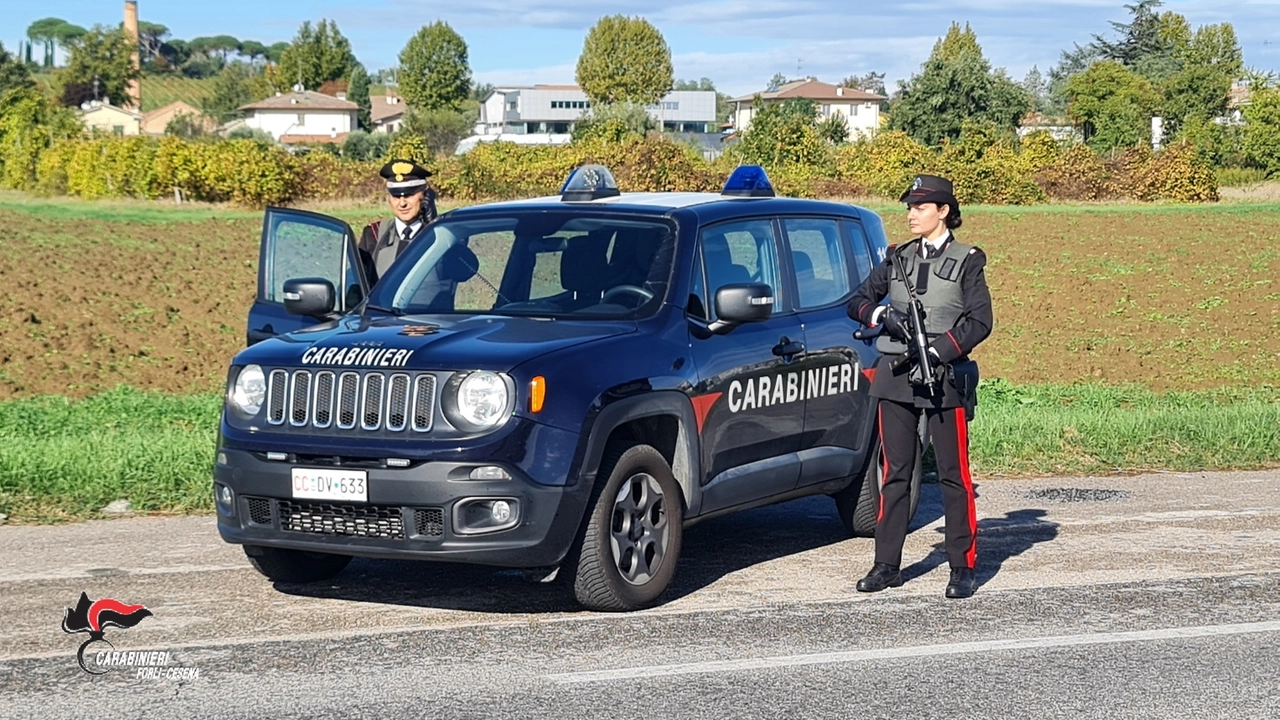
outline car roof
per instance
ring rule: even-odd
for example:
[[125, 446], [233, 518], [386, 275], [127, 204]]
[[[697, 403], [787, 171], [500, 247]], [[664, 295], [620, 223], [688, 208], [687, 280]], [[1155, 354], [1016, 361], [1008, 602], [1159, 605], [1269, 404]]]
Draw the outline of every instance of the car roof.
[[837, 202], [785, 197], [756, 198], [725, 196], [717, 193], [677, 192], [627, 192], [619, 195], [587, 201], [564, 202], [556, 195], [482, 204], [453, 210], [449, 214], [458, 216], [507, 210], [564, 210], [587, 209], [596, 210], [607, 208], [642, 214], [665, 216], [679, 210], [692, 210], [698, 217], [700, 222], [708, 222], [740, 216], [779, 214], [808, 214], [841, 215], [855, 217], [866, 210], [857, 206]]

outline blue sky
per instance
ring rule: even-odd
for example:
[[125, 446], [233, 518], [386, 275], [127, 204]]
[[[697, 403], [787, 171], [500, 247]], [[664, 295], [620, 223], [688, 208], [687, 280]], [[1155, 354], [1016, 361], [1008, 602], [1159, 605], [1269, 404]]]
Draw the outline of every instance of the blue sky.
[[[775, 71], [789, 76], [810, 75], [833, 82], [851, 74], [878, 71], [888, 74], [889, 85], [916, 72], [935, 42], [952, 21], [971, 22], [990, 61], [1020, 80], [1034, 64], [1044, 71], [1056, 63], [1061, 49], [1110, 31], [1109, 20], [1125, 20], [1124, 0], [905, 0], [873, 2], [846, 0], [625, 0], [466, 0], [452, 3], [415, 0], [222, 0], [210, 2], [139, 0], [141, 18], [169, 26], [177, 37], [224, 34], [271, 43], [291, 39], [302, 20], [334, 19], [351, 42], [358, 58], [371, 70], [392, 66], [405, 42], [421, 25], [443, 18], [467, 39], [475, 80], [497, 84], [570, 83], [586, 31], [602, 14], [644, 15], [663, 32], [672, 50], [677, 78], [711, 77], [720, 90], [736, 95], [761, 90]], [[1165, 8], [1184, 14], [1193, 25], [1229, 21], [1235, 26], [1249, 67], [1280, 70], [1280, 3], [1273, 0], [1166, 0]], [[121, 21], [122, 0], [46, 0], [37, 4], [3, 0], [6, 8], [0, 18], [0, 41], [12, 52], [30, 22], [44, 16], [60, 17], [84, 26]]]

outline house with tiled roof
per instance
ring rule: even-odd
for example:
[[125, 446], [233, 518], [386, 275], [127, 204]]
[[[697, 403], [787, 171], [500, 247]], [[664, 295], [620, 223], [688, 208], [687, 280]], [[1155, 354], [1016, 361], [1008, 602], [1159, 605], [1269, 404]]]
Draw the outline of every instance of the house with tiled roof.
[[278, 141], [286, 144], [305, 143], [342, 142], [351, 131], [357, 128], [358, 105], [348, 100], [312, 91], [294, 89], [293, 93], [282, 93], [238, 108], [244, 114], [245, 126], [265, 131]]
[[860, 134], [870, 136], [878, 130], [880, 122], [880, 102], [887, 100], [884, 96], [869, 92], [825, 83], [810, 77], [732, 99], [734, 106], [734, 127], [738, 133], [748, 129], [755, 112], [757, 97], [763, 105], [780, 103], [794, 99], [805, 99], [815, 102], [820, 119], [838, 115], [845, 118], [851, 139]]
[[402, 98], [392, 91], [388, 91], [385, 95], [370, 95], [370, 119], [375, 133], [393, 133], [402, 129], [405, 118], [406, 106]]

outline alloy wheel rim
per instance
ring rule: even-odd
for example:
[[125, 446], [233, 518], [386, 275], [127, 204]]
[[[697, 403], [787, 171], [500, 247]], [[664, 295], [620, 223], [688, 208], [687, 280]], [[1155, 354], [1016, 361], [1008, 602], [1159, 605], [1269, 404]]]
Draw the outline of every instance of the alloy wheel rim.
[[666, 558], [670, 536], [666, 507], [666, 499], [659, 483], [651, 474], [641, 472], [633, 475], [622, 483], [614, 499], [610, 523], [610, 541], [612, 560], [622, 579], [631, 585], [642, 585], [650, 581], [660, 570]]

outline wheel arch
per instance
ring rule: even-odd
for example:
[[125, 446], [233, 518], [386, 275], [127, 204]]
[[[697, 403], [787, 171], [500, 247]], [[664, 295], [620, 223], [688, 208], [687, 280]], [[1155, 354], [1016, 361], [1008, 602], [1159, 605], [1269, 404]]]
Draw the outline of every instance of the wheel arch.
[[667, 461], [681, 489], [687, 516], [696, 514], [700, 504], [700, 464], [699, 441], [693, 407], [687, 396], [677, 391], [658, 391], [614, 401], [601, 409], [591, 426], [584, 455], [580, 477], [588, 483], [595, 483], [601, 463], [610, 449], [624, 443], [641, 443], [653, 446]]

